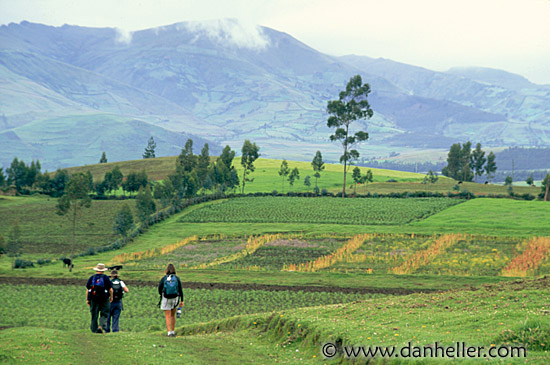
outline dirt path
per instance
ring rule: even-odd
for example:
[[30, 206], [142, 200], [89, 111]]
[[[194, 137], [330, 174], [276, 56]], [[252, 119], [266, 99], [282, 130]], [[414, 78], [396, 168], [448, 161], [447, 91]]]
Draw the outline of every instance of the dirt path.
[[[183, 287], [189, 289], [201, 289], [244, 290], [287, 291], [321, 292], [338, 293], [382, 294], [391, 295], [405, 295], [422, 292], [434, 292], [438, 289], [424, 289], [384, 288], [371, 288], [367, 287], [357, 288], [353, 288], [329, 286], [290, 286], [276, 285], [254, 284], [220, 283], [186, 282], [182, 282]], [[82, 279], [56, 278], [39, 278], [29, 277], [25, 278], [19, 277], [0, 277], [0, 284], [9, 284], [18, 285], [22, 284], [39, 285], [83, 286], [85, 286], [86, 280]], [[148, 286], [157, 287], [158, 282], [125, 280], [129, 286]]]

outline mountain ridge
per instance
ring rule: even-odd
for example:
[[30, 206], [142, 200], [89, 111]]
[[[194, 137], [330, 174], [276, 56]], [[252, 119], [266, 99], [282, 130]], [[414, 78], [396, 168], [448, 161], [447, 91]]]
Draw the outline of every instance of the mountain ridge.
[[[171, 133], [191, 135], [208, 140], [212, 148], [228, 144], [238, 152], [245, 138], [258, 143], [264, 157], [309, 160], [316, 150], [322, 150], [327, 160], [336, 161], [340, 153], [338, 146], [327, 141], [331, 132], [326, 126], [326, 102], [336, 98], [352, 75], [361, 74], [372, 90], [369, 100], [375, 113], [371, 120], [357, 122], [357, 128], [367, 129], [371, 138], [360, 150], [363, 155], [387, 155], [391, 152], [446, 147], [452, 142], [479, 141], [489, 146], [550, 144], [549, 91], [544, 87], [508, 74], [501, 85], [488, 84], [488, 71], [473, 80], [472, 71], [457, 70], [442, 73], [393, 61], [359, 56], [333, 57], [319, 52], [286, 33], [264, 27], [248, 27], [231, 19], [202, 24], [180, 23], [123, 34], [113, 28], [95, 28], [72, 26], [54, 27], [26, 22], [0, 27], [0, 105], [1, 109], [0, 134], [8, 130], [17, 135], [19, 127], [30, 121], [46, 121], [70, 115], [97, 120], [97, 116], [111, 114], [115, 120], [137, 120], [143, 122], [135, 127], [142, 130], [151, 125]], [[52, 166], [60, 156], [38, 133], [34, 141], [19, 137], [22, 142], [34, 146], [47, 145]], [[72, 133], [84, 133], [77, 124], [74, 131], [58, 131], [70, 139]], [[505, 87], [512, 79], [530, 87]], [[73, 161], [77, 164], [94, 163], [88, 159]], [[2, 157], [0, 163], [6, 166], [11, 158]], [[39, 124], [46, 135], [47, 122]], [[9, 148], [3, 147], [2, 155], [9, 155]], [[90, 155], [97, 144], [89, 143]], [[133, 143], [145, 146], [146, 141], [137, 141]]]

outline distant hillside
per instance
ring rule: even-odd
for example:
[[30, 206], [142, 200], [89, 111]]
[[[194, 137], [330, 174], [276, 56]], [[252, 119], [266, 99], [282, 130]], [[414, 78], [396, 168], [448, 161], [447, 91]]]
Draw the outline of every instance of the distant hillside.
[[[358, 123], [356, 127], [368, 130], [371, 139], [360, 149], [363, 155], [387, 156], [393, 151], [402, 152], [434, 148], [446, 149], [453, 143], [469, 140], [482, 142], [484, 146], [545, 146], [550, 144], [550, 92], [547, 87], [532, 84], [519, 76], [502, 72], [457, 70], [440, 73], [387, 60], [353, 56], [337, 58], [320, 53], [289, 35], [266, 27], [246, 27], [234, 20], [228, 19], [203, 23], [182, 23], [134, 32], [125, 39], [114, 29], [71, 26], [54, 27], [26, 22], [0, 27], [0, 164], [6, 165], [16, 156], [24, 160], [39, 158], [48, 169], [96, 162], [103, 148], [112, 159], [130, 159], [139, 157], [150, 134], [163, 143], [157, 143], [160, 155], [175, 153], [189, 135], [196, 141], [196, 147], [208, 140], [212, 150], [228, 144], [238, 152], [245, 138], [257, 142], [263, 157], [309, 160], [320, 149], [327, 160], [337, 161], [341, 153], [338, 145], [329, 142], [325, 110], [327, 101], [336, 98], [351, 76], [359, 73], [373, 88], [369, 100], [376, 114], [370, 121]], [[102, 129], [96, 126], [106, 120]]]

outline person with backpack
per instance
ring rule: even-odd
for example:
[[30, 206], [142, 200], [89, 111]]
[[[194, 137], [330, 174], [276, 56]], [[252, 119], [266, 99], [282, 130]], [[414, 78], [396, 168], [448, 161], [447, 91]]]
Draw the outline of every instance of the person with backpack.
[[159, 282], [158, 290], [160, 297], [160, 302], [159, 300], [160, 307], [165, 313], [166, 324], [168, 333], [168, 337], [175, 337], [175, 325], [177, 308], [183, 307], [183, 293], [180, 279], [176, 275], [176, 271], [173, 264], [168, 264], [165, 272], [165, 276]]
[[118, 270], [112, 270], [111, 274], [111, 278], [113, 294], [113, 299], [110, 305], [110, 312], [108, 317], [107, 322], [106, 332], [119, 332], [119, 319], [123, 306], [122, 300], [124, 293], [128, 293], [129, 291], [128, 287], [125, 284], [118, 276]]
[[[113, 299], [113, 295], [112, 284], [108, 276], [103, 273], [107, 270], [104, 264], [98, 263], [96, 267], [93, 270], [97, 272], [89, 278], [86, 287], [86, 297], [87, 303], [90, 307], [91, 317], [91, 323], [90, 328], [93, 333], [104, 333], [107, 327], [107, 320], [110, 310], [110, 304]], [[99, 320], [99, 327], [98, 324], [98, 318]]]

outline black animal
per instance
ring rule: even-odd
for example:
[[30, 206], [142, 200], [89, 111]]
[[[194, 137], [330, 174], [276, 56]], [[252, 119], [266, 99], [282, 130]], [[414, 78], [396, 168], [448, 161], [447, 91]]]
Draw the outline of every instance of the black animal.
[[121, 265], [114, 265], [116, 266], [108, 267], [108, 270], [117, 270], [117, 271], [122, 269], [123, 266]]
[[487, 186], [488, 182], [489, 181], [485, 181], [484, 185], [485, 183]]
[[72, 268], [74, 268], [74, 264], [73, 264], [71, 259], [67, 258], [63, 258], [63, 267], [68, 267], [70, 272], [72, 272]]
[[464, 182], [460, 181], [459, 180], [458, 184], [462, 184]]

